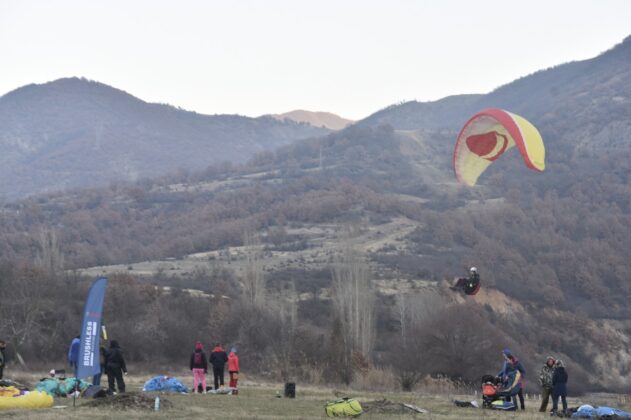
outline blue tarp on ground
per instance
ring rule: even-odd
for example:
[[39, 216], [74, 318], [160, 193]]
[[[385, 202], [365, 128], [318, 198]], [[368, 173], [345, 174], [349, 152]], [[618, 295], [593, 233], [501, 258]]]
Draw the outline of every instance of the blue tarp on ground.
[[594, 407], [587, 405], [580, 407], [578, 411], [572, 414], [572, 418], [587, 418], [591, 419], [610, 418], [631, 419], [631, 412], [626, 412], [619, 409], [608, 407]]
[[168, 392], [189, 393], [188, 389], [181, 381], [176, 378], [164, 376], [156, 376], [145, 383], [143, 387], [143, 391], [153, 392], [157, 391], [164, 392]]

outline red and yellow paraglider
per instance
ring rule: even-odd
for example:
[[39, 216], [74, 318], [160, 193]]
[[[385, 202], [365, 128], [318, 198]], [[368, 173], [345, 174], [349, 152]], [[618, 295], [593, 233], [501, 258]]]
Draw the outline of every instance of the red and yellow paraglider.
[[470, 186], [475, 185], [480, 175], [497, 159], [514, 146], [517, 147], [527, 167], [536, 171], [543, 171], [545, 167], [545, 147], [541, 136], [535, 126], [522, 117], [507, 111], [495, 108], [490, 108], [477, 113], [469, 119], [459, 133], [454, 150], [453, 160], [454, 170], [458, 181]]

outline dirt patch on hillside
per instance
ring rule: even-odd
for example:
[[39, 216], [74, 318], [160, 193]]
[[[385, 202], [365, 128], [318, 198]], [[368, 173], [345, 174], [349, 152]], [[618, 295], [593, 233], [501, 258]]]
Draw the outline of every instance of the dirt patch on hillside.
[[525, 311], [524, 307], [517, 301], [508, 297], [503, 293], [496, 289], [486, 288], [482, 287], [479, 293], [475, 297], [476, 302], [480, 305], [488, 305], [492, 308], [494, 312], [504, 315], [514, 315], [526, 312]]
[[393, 402], [386, 399], [378, 400], [361, 403], [364, 413], [377, 414], [400, 415], [410, 414], [427, 413], [428, 411], [411, 404], [406, 404]]
[[[91, 407], [112, 409], [125, 410], [154, 410], [155, 400], [156, 396], [149, 396], [139, 393], [125, 393], [92, 400], [83, 405], [85, 407]], [[160, 397], [160, 410], [172, 408], [174, 404], [162, 397]]]

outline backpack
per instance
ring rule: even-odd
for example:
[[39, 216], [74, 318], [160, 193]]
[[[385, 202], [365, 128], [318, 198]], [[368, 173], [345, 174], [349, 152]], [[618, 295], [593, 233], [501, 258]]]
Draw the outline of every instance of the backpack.
[[202, 363], [202, 356], [201, 352], [195, 352], [194, 357], [194, 363], [196, 366], [200, 366]]
[[328, 417], [332, 417], [345, 416], [354, 417], [358, 416], [362, 414], [363, 410], [360, 404], [357, 400], [350, 398], [344, 398], [329, 402], [325, 406], [325, 412]]
[[495, 385], [489, 383], [485, 383], [482, 387], [482, 392], [484, 396], [495, 396], [497, 393], [497, 389]]

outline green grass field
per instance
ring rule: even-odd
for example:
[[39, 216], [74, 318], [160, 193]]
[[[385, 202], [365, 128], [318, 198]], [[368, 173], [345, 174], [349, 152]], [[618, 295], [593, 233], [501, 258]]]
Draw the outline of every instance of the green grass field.
[[[90, 407], [86, 406], [92, 399], [77, 399], [75, 409], [71, 398], [55, 398], [55, 406], [66, 406], [61, 408], [34, 410], [8, 410], [0, 412], [0, 417], [14, 419], [131, 419], [144, 418], [185, 419], [320, 419], [325, 418], [324, 405], [326, 401], [336, 399], [335, 390], [318, 387], [297, 385], [297, 395], [296, 399], [277, 398], [277, 393], [282, 391], [282, 384], [263, 384], [250, 382], [243, 386], [238, 396], [209, 394], [203, 395], [165, 394], [145, 393], [153, 399], [158, 394], [163, 401], [168, 400], [174, 407], [155, 412], [151, 409], [114, 409], [110, 407]], [[395, 402], [410, 403], [430, 411], [426, 414], [404, 414], [364, 413], [360, 418], [371, 419], [539, 419], [551, 418], [548, 414], [538, 413], [539, 401], [535, 399], [526, 400], [527, 410], [524, 412], [500, 412], [471, 408], [459, 408], [453, 405], [452, 399], [472, 400], [474, 395], [454, 395], [434, 393], [372, 392], [352, 390], [337, 390], [338, 396], [340, 393], [356, 398], [361, 402], [385, 399]], [[631, 400], [626, 396], [606, 394], [600, 394], [568, 399], [571, 407], [586, 403], [615, 406], [628, 410], [631, 409]], [[128, 383], [129, 392], [139, 393], [145, 378], [129, 378]]]

